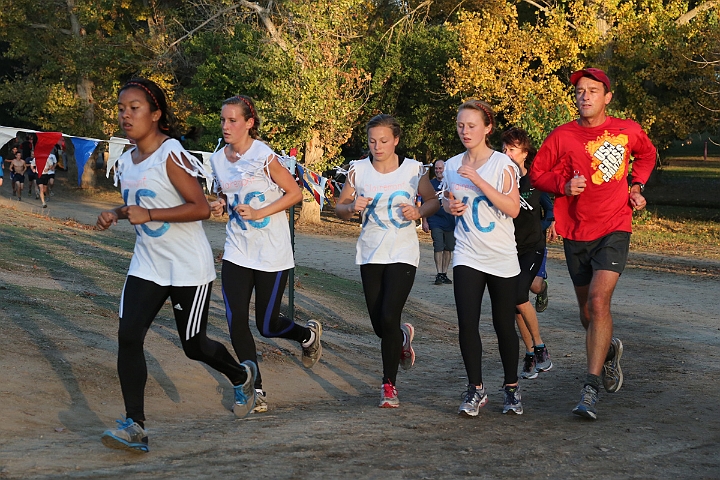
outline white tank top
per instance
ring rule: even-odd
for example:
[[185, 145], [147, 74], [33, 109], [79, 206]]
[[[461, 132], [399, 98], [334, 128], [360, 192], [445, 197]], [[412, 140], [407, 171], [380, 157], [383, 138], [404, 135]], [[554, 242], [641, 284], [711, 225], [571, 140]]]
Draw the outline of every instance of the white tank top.
[[[136, 236], [136, 243], [128, 274], [165, 286], [194, 286], [207, 284], [216, 278], [212, 252], [200, 221], [186, 222], [168, 222], [153, 221], [135, 226]], [[137, 165], [132, 162], [131, 150], [126, 152], [118, 159], [117, 170], [125, 205], [136, 205], [146, 208], [172, 208], [186, 203], [183, 198], [172, 184], [167, 174], [167, 165], [168, 157], [172, 152], [179, 160], [183, 154], [197, 162], [176, 139], [168, 139], [149, 157]]]
[[266, 272], [276, 272], [294, 268], [294, 262], [288, 220], [285, 212], [281, 211], [257, 221], [243, 220], [233, 208], [239, 204], [247, 204], [256, 209], [269, 205], [283, 196], [284, 192], [272, 180], [269, 174], [269, 162], [278, 160], [271, 148], [262, 142], [255, 140], [247, 152], [236, 161], [231, 163], [226, 157], [224, 148], [214, 153], [210, 159], [217, 184], [227, 198], [229, 218], [226, 227], [226, 240], [223, 259], [239, 266]]
[[[446, 161], [443, 187], [454, 195], [455, 199], [461, 200], [469, 206], [462, 217], [456, 217], [455, 237], [456, 241], [453, 257], [453, 266], [464, 265], [489, 274], [505, 278], [512, 277], [520, 273], [514, 234], [513, 219], [494, 207], [480, 189], [469, 180], [460, 176], [457, 171], [462, 164], [464, 152]], [[511, 166], [515, 174], [513, 180], [517, 186], [520, 171], [508, 156], [495, 151], [485, 164], [477, 170], [478, 174], [502, 193], [506, 167]]]
[[372, 263], [377, 264], [404, 263], [417, 267], [419, 262], [419, 244], [414, 221], [407, 220], [403, 217], [400, 205], [405, 204], [415, 205], [419, 181], [424, 171], [422, 163], [406, 158], [395, 171], [384, 174], [376, 170], [368, 158], [351, 162], [350, 171], [354, 173], [354, 187], [357, 195], [373, 199], [362, 213], [362, 229], [358, 239], [356, 250], [356, 265]]

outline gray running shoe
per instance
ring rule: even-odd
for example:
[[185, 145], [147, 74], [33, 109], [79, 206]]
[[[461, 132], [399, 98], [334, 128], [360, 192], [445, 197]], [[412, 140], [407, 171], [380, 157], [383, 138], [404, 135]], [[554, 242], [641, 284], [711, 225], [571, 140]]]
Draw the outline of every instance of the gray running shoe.
[[314, 332], [315, 336], [314, 340], [308, 347], [302, 346], [302, 361], [305, 368], [312, 368], [322, 356], [322, 346], [321, 344], [322, 328], [321, 324], [315, 320], [309, 320], [305, 326]]
[[148, 442], [148, 436], [146, 431], [137, 423], [130, 418], [117, 420], [118, 428], [106, 430], [101, 437], [101, 441], [106, 447], [116, 449], [121, 449], [137, 453], [146, 453], [149, 451]]
[[458, 410], [458, 414], [460, 415], [473, 417], [478, 415], [480, 408], [487, 404], [488, 398], [484, 388], [477, 389], [476, 385], [469, 384], [466, 391], [462, 395], [463, 401]]
[[381, 400], [379, 404], [379, 408], [395, 408], [399, 407], [399, 401], [396, 387], [390, 383], [382, 384], [381, 391]]
[[623, 345], [619, 338], [612, 337], [611, 344], [614, 349], [614, 357], [606, 361], [603, 367], [602, 377], [605, 390], [609, 393], [617, 392], [621, 388], [623, 381], [623, 374], [620, 365], [620, 360], [623, 353]]
[[523, 362], [523, 365], [521, 373], [521, 378], [526, 379], [533, 379], [538, 376], [538, 372], [536, 369], [536, 355], [531, 355], [526, 352]]
[[414, 365], [415, 359], [415, 353], [412, 347], [412, 341], [414, 337], [414, 327], [408, 323], [404, 323], [400, 327], [404, 335], [404, 341], [402, 347], [400, 362], [400, 366], [405, 370], [410, 369]]
[[535, 302], [535, 307], [536, 311], [540, 313], [545, 311], [547, 307], [549, 302], [548, 295], [548, 284], [546, 280], [543, 280], [543, 284], [544, 288], [536, 297]]
[[598, 400], [598, 392], [591, 385], [585, 385], [581, 391], [581, 397], [580, 401], [572, 411], [572, 413], [595, 421], [597, 418], [596, 404]]
[[252, 413], [264, 413], [268, 411], [268, 405], [266, 399], [266, 392], [260, 389], [255, 389], [256, 396], [256, 400], [255, 405], [251, 412]]
[[437, 285], [441, 285], [444, 283], [443, 280], [443, 274], [439, 273], [436, 276], [434, 284]]
[[538, 373], [549, 371], [554, 366], [549, 356], [548, 349], [544, 345], [542, 348], [534, 347], [536, 369]]
[[233, 408], [233, 412], [237, 418], [244, 418], [254, 409], [256, 401], [256, 392], [254, 388], [255, 381], [257, 377], [257, 367], [254, 362], [247, 360], [241, 363], [247, 374], [246, 380], [242, 385], [234, 386], [235, 402]]
[[520, 392], [519, 385], [510, 387], [506, 385], [504, 388], [504, 405], [502, 413], [506, 415], [509, 411], [519, 415], [523, 414], [523, 409], [521, 401], [521, 396]]

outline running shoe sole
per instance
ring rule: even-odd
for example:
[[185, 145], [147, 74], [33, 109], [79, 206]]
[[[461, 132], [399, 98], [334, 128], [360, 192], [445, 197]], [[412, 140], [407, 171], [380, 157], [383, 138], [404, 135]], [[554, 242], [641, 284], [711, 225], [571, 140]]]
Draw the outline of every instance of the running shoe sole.
[[620, 339], [613, 337], [611, 342], [615, 349], [615, 358], [613, 359], [615, 364], [615, 370], [617, 374], [617, 382], [613, 385], [607, 386], [606, 378], [608, 377], [605, 366], [607, 363], [603, 365], [603, 385], [607, 393], [616, 393], [622, 386], [624, 378], [620, 364], [620, 360], [623, 353], [623, 345]]
[[414, 364], [415, 360], [415, 354], [414, 350], [412, 346], [412, 342], [414, 338], [414, 328], [410, 323], [405, 323], [401, 325], [401, 329], [408, 338], [407, 349], [406, 349], [404, 344], [403, 346], [401, 354], [400, 366], [405, 370], [409, 370]]
[[584, 404], [580, 404], [575, 407], [572, 411], [573, 414], [589, 419], [593, 420], [597, 420], [597, 413], [592, 411], [588, 410]]
[[[315, 334], [315, 340], [310, 347], [302, 349], [302, 363], [305, 368], [311, 368], [319, 361], [322, 356], [322, 346], [321, 342], [322, 332], [322, 325], [318, 322], [314, 320], [307, 321], [306, 327], [312, 330]], [[317, 344], [317, 350], [314, 356], [305, 352], [314, 345]]]
[[149, 452], [149, 448], [147, 444], [141, 443], [130, 443], [114, 435], [108, 431], [102, 435], [101, 440], [104, 445], [109, 448], [129, 451], [135, 453], [145, 453]]

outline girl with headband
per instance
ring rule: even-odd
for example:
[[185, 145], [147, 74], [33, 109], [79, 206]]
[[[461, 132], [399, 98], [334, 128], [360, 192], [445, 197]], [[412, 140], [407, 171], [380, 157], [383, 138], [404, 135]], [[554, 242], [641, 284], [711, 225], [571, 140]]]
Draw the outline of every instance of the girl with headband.
[[[432, 215], [438, 210], [439, 204], [435, 190], [427, 177], [427, 171], [421, 163], [411, 159], [398, 156], [395, 150], [399, 142], [401, 132], [399, 124], [392, 116], [382, 114], [371, 118], [366, 127], [370, 154], [368, 158], [352, 162], [336, 207], [337, 216], [347, 220], [357, 213], [361, 216], [362, 228], [357, 244], [356, 262], [360, 267], [364, 293], [371, 322], [376, 335], [380, 337], [383, 368], [380, 408], [395, 408], [399, 406], [396, 379], [399, 365], [408, 370], [416, 359], [411, 343], [414, 335], [414, 327], [408, 323], [401, 324], [401, 314], [412, 287], [419, 260], [419, 244], [414, 220]], [[414, 204], [418, 193], [426, 200], [419, 208]]]
[[467, 150], [446, 161], [443, 188], [447, 193], [443, 202], [445, 210], [457, 217], [455, 232], [456, 244], [453, 257], [454, 291], [458, 318], [460, 347], [468, 378], [468, 386], [458, 411], [459, 415], [476, 416], [488, 400], [482, 377], [482, 344], [479, 332], [479, 326], [482, 298], [487, 285], [491, 299], [493, 324], [497, 337], [504, 373], [504, 412], [523, 413], [517, 375], [519, 346], [515, 325], [515, 304], [517, 293], [517, 276], [520, 272], [514, 236], [513, 218], [519, 214], [518, 168], [509, 157], [491, 149], [488, 136], [493, 132], [495, 124], [494, 112], [487, 103], [472, 98], [459, 107], [456, 120], [458, 136]]
[[209, 339], [206, 334], [209, 304], [213, 281], [216, 277], [212, 252], [200, 221], [210, 216], [210, 209], [196, 177], [209, 175], [203, 170], [202, 164], [181, 146], [163, 91], [154, 82], [144, 79], [133, 79], [120, 89], [118, 100], [118, 120], [127, 137], [135, 145], [117, 160], [115, 180], [120, 182], [124, 205], [101, 213], [96, 222], [101, 231], [125, 218], [136, 228], [136, 243], [120, 302], [118, 340], [118, 371], [126, 412], [125, 419], [118, 420], [118, 428], [107, 430], [101, 437], [107, 447], [144, 452], [149, 450], [147, 433], [145, 429], [144, 394], [147, 372], [143, 346], [145, 337], [155, 317], [169, 297], [172, 303], [175, 320], [184, 352], [189, 358], [201, 361], [225, 375], [234, 386], [235, 398], [234, 413], [242, 418], [254, 407], [256, 367], [253, 362], [238, 363], [221, 343]]
[[[210, 204], [213, 214], [218, 217], [227, 212], [226, 238], [222, 266], [222, 291], [226, 307], [226, 315], [233, 347], [239, 359], [257, 364], [256, 346], [249, 326], [249, 306], [254, 289], [256, 325], [261, 335], [267, 338], [285, 338], [301, 343], [303, 365], [309, 369], [320, 359], [322, 352], [321, 342], [322, 328], [318, 321], [310, 320], [303, 326], [280, 314], [280, 307], [289, 272], [294, 266], [288, 219], [285, 210], [302, 200], [301, 190], [293, 177], [271, 148], [259, 139], [258, 129], [261, 123], [250, 97], [239, 95], [227, 99], [222, 103], [221, 124], [225, 147], [215, 152], [210, 159], [216, 184], [218, 199]], [[259, 371], [254, 384], [257, 400], [254, 413], [267, 412], [267, 403]]]

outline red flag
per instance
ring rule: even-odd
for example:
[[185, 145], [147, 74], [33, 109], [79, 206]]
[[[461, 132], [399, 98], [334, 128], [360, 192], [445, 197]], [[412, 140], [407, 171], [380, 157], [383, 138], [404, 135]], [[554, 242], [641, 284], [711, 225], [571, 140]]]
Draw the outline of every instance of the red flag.
[[45, 166], [49, 155], [62, 137], [62, 132], [38, 132], [36, 134], [38, 139], [34, 148], [34, 154], [38, 175], [42, 175]]

